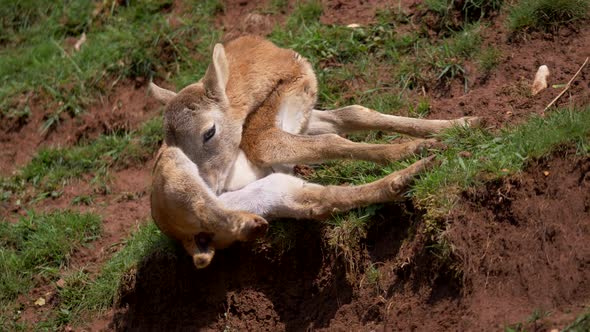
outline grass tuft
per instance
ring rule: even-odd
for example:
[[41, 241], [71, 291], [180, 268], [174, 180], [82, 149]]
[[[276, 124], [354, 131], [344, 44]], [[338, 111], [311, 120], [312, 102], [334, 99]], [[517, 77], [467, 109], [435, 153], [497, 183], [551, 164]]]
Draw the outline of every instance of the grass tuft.
[[490, 16], [491, 14], [499, 11], [503, 4], [504, 0], [466, 0], [462, 1], [454, 0], [425, 0], [424, 3], [427, 9], [438, 16], [438, 20], [437, 24], [438, 28], [444, 31], [456, 31], [465, 25], [480, 21], [482, 18]]
[[568, 332], [579, 332], [590, 331], [590, 312], [586, 310], [586, 312], [582, 314], [575, 320], [570, 324], [561, 331]]
[[0, 223], [0, 280], [0, 305], [15, 299], [17, 295], [24, 293], [40, 278], [53, 278], [57, 276], [60, 268], [68, 264], [69, 257], [76, 248], [97, 238], [101, 232], [101, 221], [98, 216], [91, 214], [83, 214], [67, 211], [59, 211], [48, 214], [39, 214], [31, 213], [14, 224], [5, 222]]
[[430, 52], [428, 61], [437, 74], [436, 79], [443, 82], [457, 78], [464, 78], [465, 71], [463, 61], [470, 58], [478, 52], [481, 42], [480, 28], [479, 25], [471, 25], [466, 27], [463, 31], [456, 33], [453, 37], [448, 39], [439, 47]]
[[[303, 25], [307, 25], [314, 24], [319, 21], [322, 14], [322, 5], [320, 1], [316, 0], [306, 0], [305, 2], [299, 3], [289, 17], [287, 21], [287, 27], [291, 28], [295, 28]], [[284, 4], [281, 4], [281, 1], [275, 2], [284, 7]]]
[[500, 64], [502, 56], [502, 54], [500, 50], [492, 46], [493, 47], [488, 47], [482, 50], [478, 57], [478, 61], [480, 68], [485, 75], [489, 74], [494, 68]]
[[369, 207], [361, 208], [346, 214], [339, 215], [335, 215], [327, 222], [326, 235], [328, 245], [332, 247], [338, 255], [342, 257], [346, 267], [346, 274], [349, 281], [354, 282], [359, 274], [361, 267], [361, 242], [366, 236], [367, 232], [367, 228], [369, 224], [379, 207], [375, 205]]
[[554, 29], [561, 25], [577, 21], [588, 16], [590, 8], [590, 3], [586, 0], [521, 0], [510, 9], [508, 20], [508, 26], [511, 31], [516, 32], [526, 32], [532, 30], [543, 30]]
[[287, 0], [271, 0], [267, 5], [263, 12], [265, 13], [277, 15], [277, 14], [284, 13], [288, 10], [289, 5], [289, 1]]

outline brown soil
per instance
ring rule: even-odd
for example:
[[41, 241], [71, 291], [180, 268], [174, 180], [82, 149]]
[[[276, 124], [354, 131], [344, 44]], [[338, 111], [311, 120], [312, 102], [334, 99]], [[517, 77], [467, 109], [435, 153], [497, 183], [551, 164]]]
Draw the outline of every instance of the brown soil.
[[242, 35], [249, 34], [264, 36], [269, 35], [275, 26], [283, 24], [288, 10], [292, 8], [292, 4], [288, 5], [284, 12], [269, 13], [270, 2], [242, 0], [228, 0], [224, 2], [224, 10], [222, 14], [217, 17], [217, 25], [224, 33], [224, 41], [230, 40]]
[[47, 98], [32, 95], [21, 99], [20, 108], [29, 107], [31, 111], [31, 116], [23, 118], [10, 118], [0, 119], [0, 140], [2, 147], [0, 154], [0, 176], [7, 176], [32, 159], [38, 149], [44, 147], [68, 146], [85, 139], [92, 139], [97, 137], [101, 134], [128, 131], [136, 128], [148, 119], [153, 117], [160, 108], [158, 103], [147, 95], [147, 87], [137, 82], [127, 82], [117, 84], [104, 98], [89, 106], [83, 114], [75, 117], [64, 114], [60, 115], [60, 123], [43, 134], [40, 129], [47, 118], [52, 112], [55, 106], [48, 103]]
[[[552, 84], [565, 84], [570, 80], [590, 53], [590, 25], [585, 22], [576, 27], [564, 27], [554, 34], [535, 33], [525, 40], [517, 36], [509, 38], [504, 24], [506, 16], [502, 16], [492, 22], [492, 26], [484, 31], [484, 46], [494, 46], [502, 52], [501, 63], [488, 75], [482, 74], [475, 63], [466, 64], [469, 89], [465, 92], [462, 80], [456, 80], [449, 89], [434, 90], [430, 97], [432, 111], [429, 118], [452, 118], [464, 115], [475, 115], [485, 117], [489, 125], [498, 128], [510, 123], [517, 123], [527, 119], [530, 114], [542, 115], [545, 108], [564, 88], [553, 89]], [[574, 82], [569, 90], [555, 105], [559, 107], [570, 105], [585, 105], [590, 103], [590, 66], [586, 66]], [[535, 73], [540, 65], [547, 65], [551, 73], [548, 81], [549, 87], [535, 96], [529, 95]]]
[[398, 11], [411, 14], [419, 9], [419, 7], [423, 2], [419, 0], [350, 0], [346, 1], [342, 0], [326, 0], [321, 2], [323, 11], [320, 21], [324, 24], [347, 25], [352, 24], [367, 25], [376, 21], [376, 15], [381, 11], [392, 9]]
[[448, 234], [462, 263], [466, 285], [464, 289], [466, 301], [462, 301], [470, 312], [463, 317], [463, 328], [472, 330], [498, 323], [509, 323], [521, 321], [535, 309], [551, 313], [542, 330], [563, 326], [588, 304], [590, 291], [590, 158], [577, 159], [572, 153], [565, 152], [547, 160], [541, 160], [530, 167], [525, 174], [491, 184], [484, 188], [465, 194], [464, 200], [456, 211]]

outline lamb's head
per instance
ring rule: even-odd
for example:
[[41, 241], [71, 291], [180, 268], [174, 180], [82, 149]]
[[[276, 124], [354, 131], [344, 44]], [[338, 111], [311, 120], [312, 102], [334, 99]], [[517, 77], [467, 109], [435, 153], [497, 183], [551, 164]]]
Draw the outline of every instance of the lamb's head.
[[154, 84], [150, 84], [151, 93], [160, 101], [166, 105], [164, 117], [165, 143], [169, 146], [175, 146], [179, 148], [198, 166], [201, 176], [206, 183], [218, 195], [223, 189], [226, 179], [238, 153], [242, 130], [242, 122], [232, 118], [226, 91], [229, 74], [229, 68], [224, 49], [220, 43], [214, 47], [212, 62], [201, 80], [186, 87], [177, 93], [161, 88]]

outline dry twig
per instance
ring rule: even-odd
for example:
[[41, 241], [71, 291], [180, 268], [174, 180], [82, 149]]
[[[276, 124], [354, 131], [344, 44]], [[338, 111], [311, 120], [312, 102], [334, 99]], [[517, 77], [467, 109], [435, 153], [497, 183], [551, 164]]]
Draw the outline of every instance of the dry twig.
[[543, 111], [543, 113], [549, 109], [560, 97], [570, 88], [571, 84], [579, 74], [589, 61], [590, 57], [587, 57], [584, 62], [578, 70], [566, 85], [565, 87], [560, 94], [549, 103]]

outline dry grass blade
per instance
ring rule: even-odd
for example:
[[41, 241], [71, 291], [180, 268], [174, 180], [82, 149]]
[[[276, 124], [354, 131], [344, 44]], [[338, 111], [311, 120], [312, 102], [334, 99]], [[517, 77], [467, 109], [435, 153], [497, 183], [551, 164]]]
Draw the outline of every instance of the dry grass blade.
[[546, 107], [543, 111], [543, 115], [556, 101], [560, 99], [563, 94], [570, 88], [571, 84], [580, 73], [587, 64], [590, 58], [588, 57], [587, 57], [584, 62], [578, 70], [570, 80], [560, 94], [551, 101]]

